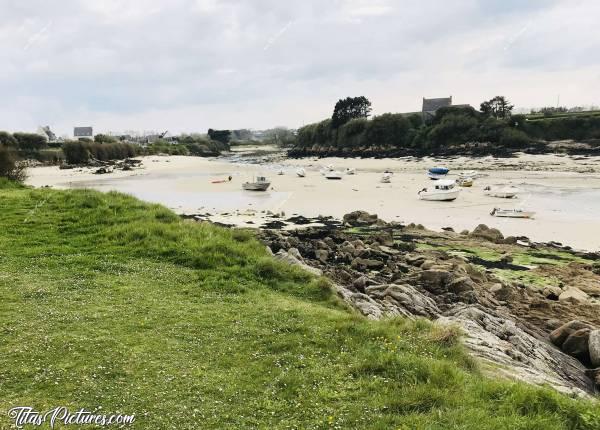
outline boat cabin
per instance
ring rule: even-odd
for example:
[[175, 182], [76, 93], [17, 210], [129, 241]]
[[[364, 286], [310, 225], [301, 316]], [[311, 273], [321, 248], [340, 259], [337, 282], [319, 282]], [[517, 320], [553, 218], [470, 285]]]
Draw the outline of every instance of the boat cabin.
[[456, 183], [452, 180], [439, 180], [435, 185], [435, 189], [438, 190], [450, 190], [454, 188]]

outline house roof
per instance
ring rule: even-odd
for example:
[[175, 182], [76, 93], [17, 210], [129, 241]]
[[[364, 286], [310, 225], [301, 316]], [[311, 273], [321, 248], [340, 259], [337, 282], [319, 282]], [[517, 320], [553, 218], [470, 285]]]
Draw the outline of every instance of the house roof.
[[75, 127], [74, 130], [74, 136], [77, 137], [92, 137], [93, 135], [93, 128], [91, 127]]
[[432, 99], [423, 98], [423, 103], [422, 112], [429, 112], [433, 113], [440, 108], [444, 107], [448, 107], [452, 105], [452, 98], [451, 96], [447, 98], [430, 98]]

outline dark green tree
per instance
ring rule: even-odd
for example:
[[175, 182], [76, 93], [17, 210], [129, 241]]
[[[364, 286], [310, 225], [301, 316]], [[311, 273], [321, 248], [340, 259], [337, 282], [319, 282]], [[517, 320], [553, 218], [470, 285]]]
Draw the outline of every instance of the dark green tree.
[[8, 147], [15, 148], [18, 146], [18, 142], [14, 137], [13, 135], [5, 131], [0, 131], [0, 145], [3, 146]]
[[506, 119], [510, 118], [512, 110], [515, 107], [503, 96], [497, 96], [487, 101], [484, 101], [480, 106], [480, 110], [484, 115], [493, 117], [499, 119]]
[[47, 147], [47, 142], [46, 138], [38, 134], [32, 133], [18, 133], [20, 132], [12, 134], [17, 141], [19, 149], [25, 152], [35, 152]]
[[389, 147], [404, 147], [409, 146], [406, 140], [408, 131], [411, 127], [411, 123], [406, 117], [401, 114], [395, 114], [387, 113], [382, 115], [376, 116], [367, 124], [366, 135], [367, 142], [377, 145], [381, 145]]
[[352, 119], [363, 118], [368, 118], [371, 111], [371, 103], [364, 95], [359, 97], [348, 97], [345, 99], [341, 99], [336, 103], [332, 117], [332, 121], [331, 125], [335, 130]]
[[211, 140], [217, 141], [226, 144], [231, 140], [231, 131], [229, 130], [215, 130], [211, 128], [211, 129], [208, 130], [208, 135]]

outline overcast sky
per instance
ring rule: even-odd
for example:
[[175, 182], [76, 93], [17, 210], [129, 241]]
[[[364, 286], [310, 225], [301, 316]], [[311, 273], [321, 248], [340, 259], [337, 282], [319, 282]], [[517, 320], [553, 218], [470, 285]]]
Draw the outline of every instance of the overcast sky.
[[296, 127], [330, 116], [334, 103], [341, 97], [364, 95], [372, 101], [373, 113], [419, 111], [423, 97], [453, 96], [454, 102], [478, 106], [481, 101], [501, 93], [519, 107], [555, 105], [559, 94], [561, 106], [600, 104], [600, 3], [596, 0], [535, 1], [505, 0], [402, 1], [382, 0], [304, 0], [295, 2], [278, 0], [0, 0], [0, 129], [34, 131], [38, 125], [49, 125], [60, 134], [71, 133], [74, 125], [93, 125], [96, 132], [135, 130], [205, 131], [209, 128], [265, 128], [280, 125]]

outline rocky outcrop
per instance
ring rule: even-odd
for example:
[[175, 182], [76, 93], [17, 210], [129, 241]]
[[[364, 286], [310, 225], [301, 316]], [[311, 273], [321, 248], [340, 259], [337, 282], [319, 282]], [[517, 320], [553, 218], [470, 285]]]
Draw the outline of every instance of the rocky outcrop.
[[484, 224], [480, 224], [469, 234], [474, 237], [482, 238], [489, 241], [496, 243], [500, 243], [504, 238], [503, 234], [499, 230], [494, 228], [490, 228]]
[[583, 302], [588, 300], [589, 296], [585, 293], [579, 289], [575, 287], [570, 287], [558, 296], [558, 300], [563, 301], [568, 301], [575, 304], [579, 302]]
[[376, 224], [378, 221], [378, 216], [375, 214], [370, 214], [364, 211], [355, 211], [348, 214], [344, 215], [343, 220], [344, 224], [350, 226], [356, 227], [369, 226]]
[[[280, 260], [303, 267], [316, 274], [324, 274], [332, 280], [338, 295], [360, 313], [371, 319], [399, 316], [410, 318], [423, 317], [446, 324], [456, 324], [463, 328], [466, 345], [475, 356], [493, 363], [495, 371], [514, 378], [538, 384], [549, 384], [561, 391], [575, 394], [592, 393], [597, 375], [585, 366], [600, 366], [600, 316], [600, 308], [582, 291], [567, 284], [559, 286], [549, 285], [543, 287], [516, 282], [509, 282], [497, 277], [488, 267], [522, 271], [533, 270], [512, 263], [513, 248], [529, 247], [504, 238], [501, 232], [482, 225], [467, 235], [445, 232], [437, 235], [418, 226], [406, 227], [396, 224], [388, 224], [365, 212], [357, 211], [343, 217], [346, 228], [310, 228], [294, 231], [262, 231], [262, 239]], [[499, 260], [490, 261], [490, 265], [472, 264], [468, 254], [453, 254], [437, 248], [450, 238], [459, 242], [462, 248], [465, 241], [474, 242], [474, 250], [485, 246], [500, 254]], [[592, 283], [600, 279], [590, 268], [585, 285], [592, 289]], [[420, 250], [417, 245], [425, 240], [433, 244]], [[569, 267], [570, 275], [576, 276], [577, 267]], [[540, 246], [536, 245], [535, 252], [540, 252]], [[589, 270], [582, 265], [579, 270]]]
[[460, 326], [465, 334], [465, 345], [479, 357], [491, 363], [495, 371], [510, 377], [535, 384], [548, 384], [565, 393], [571, 394], [586, 395], [594, 390], [593, 383], [585, 374], [585, 367], [578, 361], [567, 356], [542, 339], [538, 338], [522, 329], [512, 320], [476, 306], [464, 306], [452, 310], [451, 315], [440, 318], [438, 322], [445, 324], [455, 323]]
[[583, 329], [591, 329], [591, 326], [588, 324], [577, 320], [573, 320], [559, 327], [553, 331], [549, 334], [549, 338], [553, 344], [561, 348], [564, 343], [568, 337], [577, 331]]
[[576, 320], [573, 320], [559, 327], [550, 333], [549, 337], [552, 343], [558, 347], [567, 354], [575, 357], [583, 363], [591, 365], [593, 367], [600, 367], [600, 331], [587, 323]]
[[291, 248], [290, 250], [286, 251], [282, 249], [277, 252], [274, 256], [277, 260], [283, 261], [289, 264], [298, 266], [311, 273], [317, 276], [321, 276], [323, 272], [320, 269], [310, 266], [303, 261], [297, 249]]
[[600, 368], [600, 330], [595, 329], [591, 331], [589, 335], [588, 344], [591, 365], [596, 368]]

